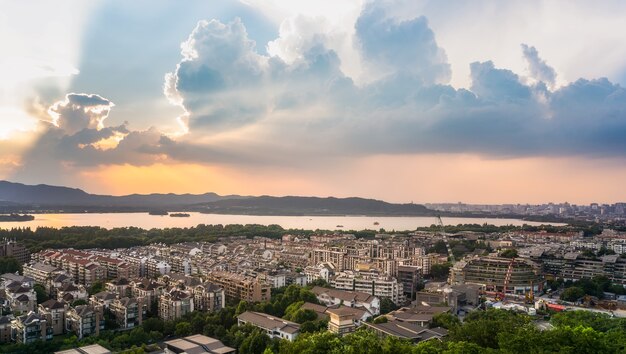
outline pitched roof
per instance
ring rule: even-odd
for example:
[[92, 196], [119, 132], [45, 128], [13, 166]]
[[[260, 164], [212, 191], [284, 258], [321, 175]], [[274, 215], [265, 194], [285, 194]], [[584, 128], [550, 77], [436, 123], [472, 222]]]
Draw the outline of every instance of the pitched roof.
[[325, 294], [330, 297], [339, 299], [345, 301], [352, 301], [364, 303], [371, 303], [376, 297], [372, 295], [362, 292], [341, 290], [337, 289], [321, 288], [323, 287], [315, 286], [311, 291], [318, 296]]
[[448, 331], [442, 328], [431, 329], [407, 322], [393, 321], [377, 324], [371, 323], [365, 323], [365, 325], [376, 330], [391, 336], [415, 341], [431, 339], [432, 338], [440, 338], [447, 335]]
[[277, 329], [287, 333], [295, 333], [299, 331], [300, 325], [296, 323], [264, 313], [250, 311], [246, 311], [238, 316], [238, 320], [239, 319], [245, 322], [250, 323], [258, 327], [272, 330]]
[[61, 301], [53, 300], [55, 299], [50, 299], [40, 304], [40, 306], [41, 306], [46, 309], [60, 309], [65, 307], [65, 303]]

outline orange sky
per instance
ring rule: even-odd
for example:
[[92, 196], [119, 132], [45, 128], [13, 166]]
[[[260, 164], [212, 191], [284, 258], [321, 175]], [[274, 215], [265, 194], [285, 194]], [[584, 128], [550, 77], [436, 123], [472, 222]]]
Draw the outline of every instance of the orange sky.
[[123, 166], [102, 167], [81, 172], [78, 183], [89, 192], [119, 194], [163, 192], [190, 193], [216, 192], [220, 194], [271, 195], [362, 196], [397, 202], [416, 202], [519, 203], [569, 202], [583, 204], [593, 202], [617, 202], [626, 200], [626, 190], [622, 187], [626, 177], [626, 164], [617, 160], [589, 160], [566, 158], [530, 158], [503, 160], [485, 159], [473, 155], [439, 154], [428, 155], [374, 156], [336, 167], [312, 170], [281, 169], [275, 168], [238, 169], [230, 167], [189, 164], [164, 165], [160, 164], [145, 167]]

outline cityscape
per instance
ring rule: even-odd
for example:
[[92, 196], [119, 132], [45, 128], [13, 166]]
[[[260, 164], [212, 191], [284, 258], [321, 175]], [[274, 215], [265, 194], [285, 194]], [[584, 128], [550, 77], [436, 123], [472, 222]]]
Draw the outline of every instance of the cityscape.
[[0, 354], [523, 354], [626, 354], [626, 1], [314, 0], [96, 0], [0, 0], [0, 350]]

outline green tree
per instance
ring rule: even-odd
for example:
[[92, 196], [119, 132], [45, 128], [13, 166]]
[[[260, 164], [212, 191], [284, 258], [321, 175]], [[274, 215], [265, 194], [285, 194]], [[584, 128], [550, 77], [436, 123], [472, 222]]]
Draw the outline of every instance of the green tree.
[[577, 286], [573, 286], [568, 288], [563, 291], [560, 297], [561, 300], [574, 302], [585, 296], [585, 291], [581, 288]]
[[390, 299], [386, 297], [382, 297], [380, 300], [380, 310], [381, 314], [386, 314], [399, 308], [398, 307], [391, 299]]
[[104, 291], [105, 287], [104, 283], [100, 281], [96, 281], [98, 282], [94, 282], [88, 289], [88, 291], [89, 295], [93, 295], [98, 293]]
[[448, 312], [444, 312], [446, 313], [441, 313], [434, 316], [430, 324], [430, 328], [441, 327], [449, 330], [460, 325], [461, 324], [459, 318], [455, 316]]
[[446, 280], [450, 272], [450, 268], [452, 267], [451, 263], [444, 263], [442, 264], [435, 264], [431, 266], [430, 274], [431, 278], [439, 280]]
[[0, 257], [0, 274], [11, 273], [22, 273], [22, 266], [15, 258], [11, 257]]
[[146, 332], [153, 332], [151, 331], [163, 332], [164, 330], [164, 321], [158, 318], [149, 318], [145, 320], [144, 320], [142, 324], [142, 326]]
[[35, 284], [33, 288], [34, 291], [36, 292], [37, 304], [40, 304], [48, 300], [49, 298], [48, 294], [45, 288], [40, 284]]
[[372, 322], [375, 324], [386, 323], [388, 322], [388, 318], [385, 316], [378, 316], [380, 317], [376, 317]]
[[175, 327], [175, 334], [178, 336], [188, 336], [192, 334], [192, 327], [190, 323], [185, 321], [181, 322], [179, 322]]
[[262, 354], [269, 345], [271, 340], [266, 334], [257, 329], [255, 330], [243, 340], [239, 349], [239, 354]]
[[293, 315], [291, 320], [297, 323], [301, 324], [308, 321], [313, 321], [317, 319], [317, 313], [314, 311], [310, 309], [298, 309]]
[[247, 311], [251, 308], [248, 302], [243, 300], [241, 300], [238, 305], [236, 310], [235, 314], [238, 315]]
[[500, 256], [506, 258], [516, 258], [518, 257], [518, 253], [516, 249], [506, 249], [500, 253]]

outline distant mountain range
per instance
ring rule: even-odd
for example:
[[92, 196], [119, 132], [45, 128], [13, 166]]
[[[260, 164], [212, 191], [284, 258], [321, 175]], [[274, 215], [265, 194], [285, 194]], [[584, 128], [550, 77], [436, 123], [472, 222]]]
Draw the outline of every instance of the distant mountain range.
[[80, 189], [46, 185], [28, 185], [0, 180], [0, 205], [9, 205], [14, 204], [36, 206], [74, 206], [121, 207], [149, 207], [156, 208], [188, 205], [211, 202], [223, 199], [232, 199], [243, 198], [240, 196], [221, 196], [214, 193], [197, 194], [150, 194], [146, 195], [136, 194], [121, 196], [100, 195], [90, 194]]
[[261, 196], [242, 199], [224, 199], [208, 203], [204, 203], [193, 206], [193, 210], [208, 213], [247, 214], [256, 215], [391, 215], [416, 216], [435, 215], [436, 212], [418, 204], [393, 204], [378, 200], [360, 198], [310, 197], [287, 196], [283, 197]]
[[389, 215], [418, 216], [435, 215], [436, 212], [418, 204], [393, 204], [378, 200], [359, 198], [326, 198], [289, 196], [283, 197], [261, 196], [257, 197], [233, 195], [221, 196], [215, 193], [195, 194], [151, 194], [147, 195], [135, 194], [123, 196], [97, 195], [88, 193], [80, 189], [46, 185], [28, 185], [0, 180], [0, 212], [50, 211], [77, 212], [111, 212], [165, 210], [176, 211], [197, 211], [207, 213], [264, 215]]

